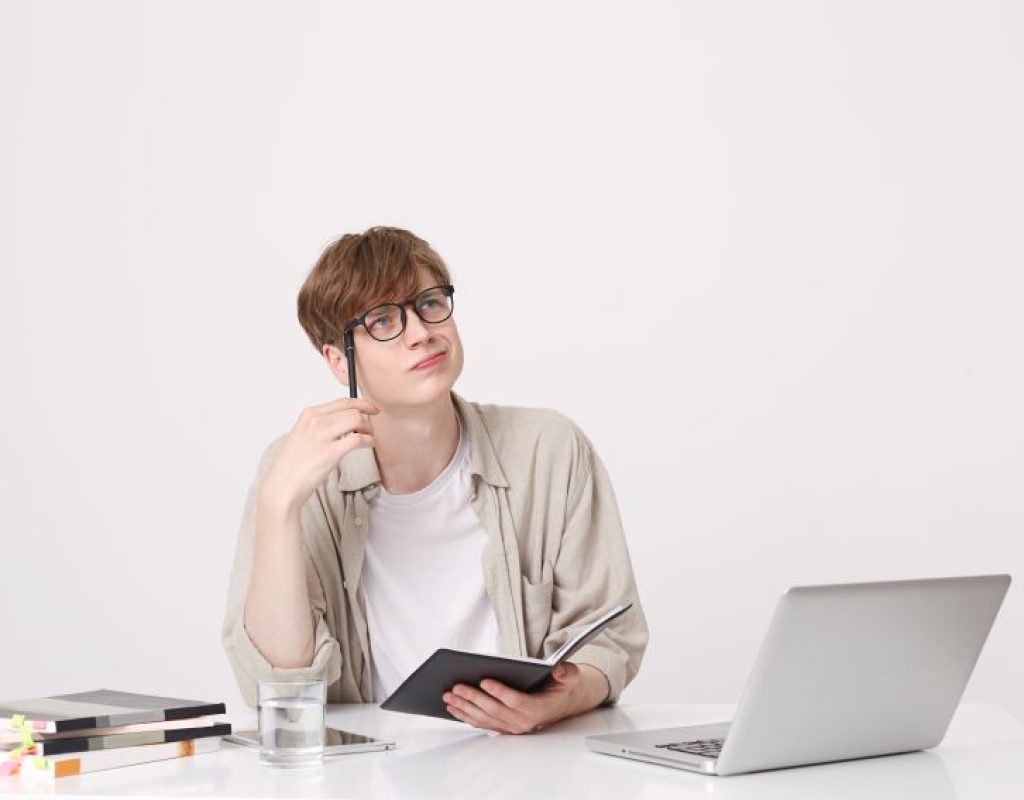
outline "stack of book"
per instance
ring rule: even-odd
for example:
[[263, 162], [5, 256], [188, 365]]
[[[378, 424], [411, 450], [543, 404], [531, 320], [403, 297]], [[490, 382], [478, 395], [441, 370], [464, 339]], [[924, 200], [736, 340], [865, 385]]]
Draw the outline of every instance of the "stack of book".
[[106, 690], [86, 692], [0, 703], [0, 776], [13, 774], [58, 777], [209, 752], [219, 749], [220, 737], [231, 734], [231, 726], [212, 717], [226, 712], [224, 703], [211, 703]]

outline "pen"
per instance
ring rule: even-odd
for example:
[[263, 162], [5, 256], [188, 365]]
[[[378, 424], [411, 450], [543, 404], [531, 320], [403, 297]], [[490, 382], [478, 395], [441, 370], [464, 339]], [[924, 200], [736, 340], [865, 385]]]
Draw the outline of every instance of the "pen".
[[349, 398], [357, 398], [357, 389], [354, 356], [354, 338], [353, 331], [347, 330], [344, 336], [344, 346], [347, 363], [348, 373]]

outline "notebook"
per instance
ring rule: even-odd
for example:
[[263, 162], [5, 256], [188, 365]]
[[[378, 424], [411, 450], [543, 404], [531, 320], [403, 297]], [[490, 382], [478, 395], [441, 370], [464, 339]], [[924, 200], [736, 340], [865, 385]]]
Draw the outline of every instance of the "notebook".
[[20, 773], [28, 778], [37, 777], [57, 778], [120, 767], [194, 755], [219, 750], [220, 737], [182, 741], [72, 754], [54, 757], [42, 757], [27, 759]]
[[455, 720], [447, 711], [442, 695], [457, 683], [477, 686], [485, 678], [493, 679], [519, 691], [530, 692], [538, 689], [546, 682], [554, 668], [595, 637], [608, 625], [631, 608], [632, 604], [627, 604], [612, 609], [584, 628], [546, 659], [506, 657], [443, 648], [436, 651], [407, 678], [380, 706], [386, 710]]
[[50, 733], [172, 720], [225, 713], [226, 709], [224, 703], [213, 703], [101, 689], [87, 692], [13, 701], [0, 701], [0, 729], [18, 729], [13, 720], [18, 715], [22, 716], [33, 732]]
[[33, 749], [35, 755], [50, 756], [164, 743], [171, 742], [178, 742], [231, 735], [233, 727], [228, 722], [198, 727], [106, 734], [102, 735], [64, 736], [35, 742]]
[[[162, 731], [189, 728], [207, 727], [216, 724], [212, 717], [195, 717], [180, 720], [164, 721], [107, 727], [83, 729], [58, 733], [31, 732], [33, 740], [38, 743], [53, 740], [72, 738], [100, 736], [115, 734], [136, 733], [146, 731]], [[22, 743], [21, 730], [0, 730], [0, 749], [12, 748]]]

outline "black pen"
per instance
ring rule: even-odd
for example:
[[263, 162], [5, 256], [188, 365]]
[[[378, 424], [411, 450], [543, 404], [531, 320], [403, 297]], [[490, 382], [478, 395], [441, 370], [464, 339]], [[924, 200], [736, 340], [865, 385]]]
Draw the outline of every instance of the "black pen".
[[344, 346], [347, 363], [348, 375], [349, 394], [350, 398], [357, 398], [357, 389], [354, 356], [354, 335], [352, 330], [346, 330], [344, 337]]

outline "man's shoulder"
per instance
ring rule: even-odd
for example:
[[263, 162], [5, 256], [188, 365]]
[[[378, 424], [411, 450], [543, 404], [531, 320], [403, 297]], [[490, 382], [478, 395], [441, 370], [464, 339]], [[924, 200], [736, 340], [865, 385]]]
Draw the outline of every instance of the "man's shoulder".
[[540, 429], [551, 427], [575, 431], [579, 429], [568, 416], [557, 410], [546, 408], [472, 402], [466, 401], [468, 405], [476, 409], [486, 425], [490, 428], [497, 428], [510, 426], [535, 428]]
[[527, 447], [531, 449], [538, 446], [569, 447], [576, 449], [590, 446], [588, 439], [577, 424], [568, 416], [555, 409], [483, 403], [464, 401], [469, 408], [476, 413], [496, 448], [500, 450], [505, 446], [520, 448]]
[[257, 471], [257, 478], [262, 477], [269, 469], [277, 453], [281, 448], [287, 438], [288, 434], [286, 433], [278, 436], [271, 441], [265, 448], [259, 460]]

